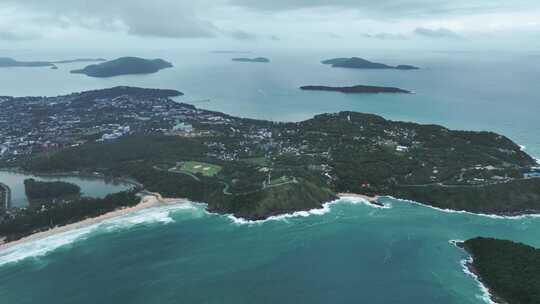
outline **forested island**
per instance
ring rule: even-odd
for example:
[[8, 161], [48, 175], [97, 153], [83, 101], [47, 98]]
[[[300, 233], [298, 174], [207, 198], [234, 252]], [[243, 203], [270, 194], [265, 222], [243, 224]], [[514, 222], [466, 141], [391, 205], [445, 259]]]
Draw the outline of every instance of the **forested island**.
[[487, 238], [476, 238], [468, 240], [463, 243], [458, 244], [471, 254], [473, 261], [467, 265], [471, 271], [479, 277], [483, 284], [489, 288], [492, 294], [494, 301], [498, 303], [519, 304], [535, 304], [540, 303], [540, 249], [535, 248], [527, 245], [510, 241]]
[[321, 63], [335, 67], [347, 68], [364, 69], [386, 69], [407, 70], [417, 70], [420, 68], [410, 65], [402, 65], [392, 66], [381, 63], [372, 62], [358, 57], [353, 57], [351, 58], [336, 58], [322, 61]]
[[[209, 211], [255, 220], [289, 212], [319, 208], [326, 202], [336, 199], [338, 193], [355, 193], [367, 195], [389, 195], [438, 207], [472, 212], [508, 215], [540, 213], [540, 178], [531, 178], [529, 173], [538, 170], [535, 160], [505, 136], [490, 132], [454, 131], [441, 126], [392, 121], [376, 115], [353, 112], [322, 114], [301, 122], [277, 122], [240, 118], [217, 112], [199, 109], [191, 105], [176, 102], [168, 97], [181, 93], [176, 91], [119, 87], [111, 89], [85, 92], [55, 97], [3, 97], [0, 101], [0, 137], [13, 139], [2, 144], [7, 148], [0, 160], [0, 166], [16, 168], [35, 173], [55, 173], [74, 172], [132, 179], [142, 184], [144, 189], [170, 197], [186, 198], [208, 204]], [[32, 211], [9, 210], [6, 225], [31, 215]]]
[[255, 58], [233, 58], [232, 61], [241, 62], [259, 63], [268, 63], [271, 61], [267, 58], [261, 57], [257, 57]]
[[77, 70], [72, 70], [71, 73], [80, 74], [84, 74], [91, 77], [110, 77], [122, 75], [139, 74], [148, 74], [155, 73], [163, 69], [174, 67], [171, 63], [161, 59], [146, 59], [135, 57], [122, 57], [117, 59], [87, 66], [85, 68]]
[[402, 89], [393, 87], [371, 86], [359, 85], [355, 86], [343, 87], [321, 86], [304, 86], [300, 87], [301, 90], [316, 91], [329, 91], [345, 93], [350, 94], [361, 93], [366, 94], [389, 93], [397, 93], [410, 94], [413, 92], [406, 90]]

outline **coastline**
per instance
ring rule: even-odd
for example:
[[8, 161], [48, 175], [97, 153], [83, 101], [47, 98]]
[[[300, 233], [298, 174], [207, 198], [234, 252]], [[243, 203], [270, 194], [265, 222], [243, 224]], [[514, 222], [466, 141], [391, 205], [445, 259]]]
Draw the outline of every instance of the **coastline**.
[[50, 229], [34, 233], [30, 235], [14, 241], [5, 243], [0, 243], [0, 251], [8, 249], [14, 246], [38, 240], [61, 233], [90, 226], [96, 224], [98, 224], [106, 220], [118, 217], [146, 209], [154, 207], [178, 204], [183, 203], [189, 203], [189, 200], [180, 198], [164, 198], [158, 193], [154, 193], [143, 191], [140, 196], [141, 198], [140, 202], [135, 206], [118, 209], [101, 215], [96, 217], [88, 218], [78, 222], [62, 226], [54, 227]]
[[473, 255], [469, 252], [465, 246], [465, 242], [461, 240], [450, 240], [449, 243], [467, 253], [470, 256], [460, 262], [464, 273], [473, 278], [479, 286], [482, 293], [482, 299], [489, 304], [502, 304], [507, 303], [503, 299], [499, 297], [483, 282], [481, 277], [478, 272], [474, 266], [474, 259]]
[[336, 195], [340, 198], [352, 197], [357, 198], [363, 199], [367, 201], [371, 204], [381, 207], [385, 207], [385, 205], [379, 202], [379, 199], [382, 197], [378, 195], [372, 196], [354, 193], [339, 193]]

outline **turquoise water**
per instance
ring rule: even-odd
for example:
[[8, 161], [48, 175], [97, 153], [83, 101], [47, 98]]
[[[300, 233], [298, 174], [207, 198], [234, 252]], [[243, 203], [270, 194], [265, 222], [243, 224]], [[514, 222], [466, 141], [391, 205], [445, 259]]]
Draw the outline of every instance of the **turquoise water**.
[[[493, 236], [540, 246], [540, 218], [500, 219], [457, 213], [447, 213], [403, 202], [387, 200], [393, 208], [379, 209], [362, 204], [334, 204], [329, 212], [314, 212], [310, 216], [283, 219], [257, 224], [239, 224], [225, 216], [207, 214], [202, 207], [166, 207], [149, 210], [11, 249], [0, 253], [0, 303], [320, 303], [485, 303], [477, 282], [464, 273], [460, 263], [467, 255], [447, 242], [453, 239], [465, 239], [477, 236]], [[533, 156], [540, 157], [540, 137], [538, 131], [539, 100], [536, 83], [540, 70], [540, 55], [510, 53], [362, 52], [351, 53], [279, 52], [256, 53], [273, 59], [271, 64], [247, 64], [230, 62], [230, 55], [169, 50], [135, 55], [166, 58], [176, 66], [156, 74], [98, 79], [66, 72], [85, 64], [62, 65], [59, 70], [41, 69], [0, 69], [0, 95], [55, 95], [121, 85], [178, 89], [187, 94], [177, 100], [239, 116], [288, 121], [302, 120], [319, 113], [349, 110], [379, 114], [391, 119], [441, 124], [456, 129], [489, 130], [503, 133], [524, 146]], [[416, 91], [416, 95], [353, 95], [299, 91], [298, 86], [310, 84], [342, 85], [363, 84], [395, 86]], [[424, 68], [418, 71], [363, 71], [331, 68], [317, 63], [322, 59], [354, 55], [392, 64], [414, 64]], [[21, 60], [68, 59], [74, 55], [27, 53], [17, 57]], [[75, 57], [117, 57], [124, 54], [79, 54]]]
[[23, 207], [28, 205], [28, 200], [25, 193], [24, 180], [30, 178], [43, 181], [62, 181], [72, 183], [77, 185], [81, 188], [81, 192], [83, 196], [102, 198], [109, 194], [126, 190], [132, 188], [133, 186], [129, 184], [116, 181], [107, 181], [101, 178], [95, 177], [60, 176], [38, 176], [8, 171], [0, 171], [0, 182], [10, 187], [11, 193], [11, 207]]
[[454, 239], [465, 239], [479, 235], [512, 239], [540, 247], [540, 218], [500, 219], [465, 214], [447, 213], [416, 205], [387, 199], [390, 209], [379, 209], [351, 200], [344, 200], [326, 212], [253, 224], [239, 224], [225, 216], [207, 214], [201, 206], [165, 207], [151, 209], [109, 221], [100, 225], [70, 232], [0, 253], [0, 298], [3, 303], [139, 303], [430, 303], [451, 304], [485, 303], [477, 283], [463, 271], [460, 261], [466, 258], [466, 254], [448, 242]]

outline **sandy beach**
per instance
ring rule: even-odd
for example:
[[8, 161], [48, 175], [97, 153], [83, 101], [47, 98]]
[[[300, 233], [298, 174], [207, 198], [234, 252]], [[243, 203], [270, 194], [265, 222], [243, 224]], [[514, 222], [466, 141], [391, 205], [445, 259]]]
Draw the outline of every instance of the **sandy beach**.
[[20, 244], [45, 238], [57, 234], [81, 228], [100, 223], [106, 220], [118, 217], [145, 209], [154, 207], [184, 203], [189, 203], [189, 200], [185, 199], [164, 198], [158, 193], [144, 192], [141, 196], [141, 202], [135, 206], [119, 209], [106, 213], [97, 217], [85, 219], [79, 222], [63, 226], [55, 227], [48, 230], [36, 233], [12, 242], [4, 243], [0, 244], [0, 250], [4, 250]]

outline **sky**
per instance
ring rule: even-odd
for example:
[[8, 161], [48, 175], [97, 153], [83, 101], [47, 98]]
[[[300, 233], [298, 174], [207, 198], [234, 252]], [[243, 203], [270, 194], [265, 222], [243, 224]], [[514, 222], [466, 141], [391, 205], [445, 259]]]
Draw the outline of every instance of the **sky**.
[[367, 47], [373, 49], [494, 50], [516, 50], [537, 51], [540, 47], [540, 0], [450, 0], [275, 0], [31, 0], [0, 0], [0, 50], [44, 49], [87, 50], [106, 48], [120, 50], [133, 49], [200, 48], [220, 50], [261, 49], [319, 49]]

